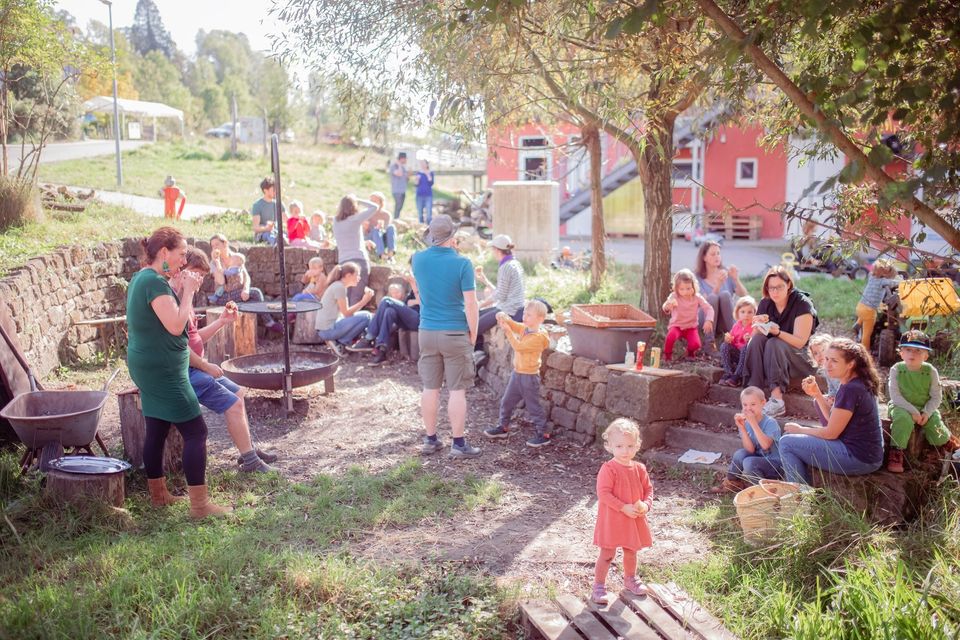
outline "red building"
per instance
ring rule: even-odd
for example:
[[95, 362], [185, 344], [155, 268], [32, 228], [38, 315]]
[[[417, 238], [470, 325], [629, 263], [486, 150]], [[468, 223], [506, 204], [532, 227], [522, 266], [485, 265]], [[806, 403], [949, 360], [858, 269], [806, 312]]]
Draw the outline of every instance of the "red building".
[[[759, 238], [781, 238], [798, 232], [793, 222], [788, 230], [780, 210], [786, 201], [814, 208], [828, 206], [832, 195], [802, 197], [808, 186], [836, 174], [843, 165], [842, 155], [832, 159], [805, 159], [800, 151], [805, 142], [792, 140], [770, 147], [761, 145], [764, 129], [753, 125], [739, 126], [728, 124], [714, 126], [709, 111], [678, 119], [674, 139], [677, 152], [674, 161], [673, 202], [684, 215], [676, 216], [675, 228], [679, 233], [690, 227], [691, 215], [726, 213], [750, 218], [759, 228]], [[577, 145], [580, 130], [569, 122], [554, 124], [531, 123], [509, 130], [491, 130], [488, 135], [489, 155], [487, 173], [489, 184], [501, 180], [556, 180], [560, 185], [562, 234], [583, 235], [589, 234], [589, 161], [583, 148]], [[642, 189], [632, 157], [624, 145], [603, 134], [604, 211], [610, 233], [638, 233], [643, 227]]]

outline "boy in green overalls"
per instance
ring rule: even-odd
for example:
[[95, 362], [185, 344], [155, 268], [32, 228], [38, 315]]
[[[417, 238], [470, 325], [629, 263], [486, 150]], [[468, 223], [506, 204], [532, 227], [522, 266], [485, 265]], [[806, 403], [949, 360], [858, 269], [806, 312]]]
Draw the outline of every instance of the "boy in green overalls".
[[937, 369], [927, 362], [931, 351], [929, 338], [921, 331], [908, 331], [901, 338], [899, 351], [902, 361], [895, 364], [890, 370], [888, 381], [889, 405], [889, 416], [891, 420], [891, 442], [887, 470], [894, 473], [903, 473], [904, 452], [915, 425], [922, 427], [928, 443], [934, 446], [942, 446], [950, 440], [950, 432], [943, 423], [938, 409], [943, 398]]

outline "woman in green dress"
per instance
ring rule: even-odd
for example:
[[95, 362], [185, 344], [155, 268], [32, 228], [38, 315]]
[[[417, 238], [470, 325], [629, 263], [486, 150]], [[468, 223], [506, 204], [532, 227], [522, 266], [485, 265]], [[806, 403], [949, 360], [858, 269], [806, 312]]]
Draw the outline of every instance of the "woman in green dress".
[[188, 377], [189, 353], [186, 327], [193, 311], [192, 299], [202, 281], [189, 271], [183, 278], [183, 302], [172, 290], [166, 279], [177, 274], [185, 263], [186, 241], [180, 232], [170, 227], [163, 227], [141, 242], [144, 253], [144, 266], [131, 280], [127, 294], [128, 353], [127, 362], [131, 377], [139, 389], [146, 429], [143, 457], [152, 502], [156, 507], [171, 504], [178, 499], [168, 492], [162, 466], [163, 450], [170, 424], [177, 428], [184, 440], [183, 467], [188, 487], [191, 515], [198, 518], [226, 513], [231, 509], [210, 503], [205, 479], [207, 430], [198, 401]]

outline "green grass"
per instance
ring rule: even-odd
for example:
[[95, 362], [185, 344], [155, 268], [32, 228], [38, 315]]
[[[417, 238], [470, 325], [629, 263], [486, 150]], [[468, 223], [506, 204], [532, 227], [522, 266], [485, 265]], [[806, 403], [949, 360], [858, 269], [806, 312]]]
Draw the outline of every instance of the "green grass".
[[943, 485], [941, 495], [930, 502], [925, 517], [901, 532], [873, 526], [828, 496], [819, 495], [812, 513], [787, 524], [776, 542], [765, 548], [751, 548], [743, 542], [732, 505], [725, 501], [720, 507], [710, 506], [691, 516], [690, 523], [706, 530], [716, 546], [704, 560], [675, 569], [671, 576], [697, 600], [722, 617], [730, 630], [745, 638], [786, 638], [820, 640], [864, 638], [957, 638], [960, 633], [960, 574], [960, 492], [954, 483]]
[[[155, 143], [123, 154], [124, 176], [123, 192], [156, 198], [165, 177], [173, 174], [179, 187], [185, 191], [189, 202], [247, 210], [261, 195], [259, 182], [271, 172], [269, 158], [247, 151], [238, 159], [224, 159], [229, 144], [223, 141], [201, 140], [189, 143]], [[374, 151], [324, 146], [281, 145], [283, 201], [302, 200], [307, 213], [319, 208], [332, 215], [341, 198], [350, 192], [364, 198], [374, 191], [386, 193], [388, 208], [392, 206], [389, 178], [386, 172], [387, 157]], [[115, 159], [111, 156], [67, 161], [41, 165], [40, 180], [57, 183], [115, 191]], [[405, 217], [415, 217], [412, 186], [405, 208]], [[454, 191], [461, 186], [457, 180], [441, 176], [444, 188]], [[438, 199], [447, 196], [447, 192], [439, 189], [435, 192]]]
[[342, 477], [320, 476], [308, 484], [289, 483], [274, 475], [254, 478], [231, 473], [212, 478], [218, 501], [237, 504], [235, 516], [196, 523], [187, 518], [185, 505], [156, 510], [147, 504], [141, 475], [128, 476], [127, 511], [92, 505], [57, 507], [42, 494], [36, 482], [17, 477], [12, 456], [0, 458], [0, 497], [7, 522], [0, 522], [0, 638], [101, 638], [112, 637], [193, 638], [218, 637], [271, 638], [284, 637], [427, 638], [467, 639], [507, 637], [511, 622], [505, 595], [489, 578], [455, 564], [368, 560], [348, 552], [347, 543], [361, 544], [372, 532], [432, 521], [496, 502], [500, 488], [492, 482], [469, 477], [465, 481], [447, 480], [425, 471], [417, 461], [409, 461], [376, 475], [354, 468]]
[[[47, 220], [43, 222], [32, 222], [22, 226], [10, 228], [0, 234], [0, 276], [32, 257], [45, 254], [60, 246], [75, 245], [91, 245], [101, 242], [148, 235], [158, 227], [171, 222], [157, 218], [145, 217], [125, 208], [93, 202], [83, 213], [47, 212]], [[171, 223], [189, 237], [206, 239], [216, 232], [224, 232], [230, 237], [245, 237], [249, 235], [249, 216], [237, 213], [229, 213], [221, 215], [207, 217], [197, 221], [180, 221]]]

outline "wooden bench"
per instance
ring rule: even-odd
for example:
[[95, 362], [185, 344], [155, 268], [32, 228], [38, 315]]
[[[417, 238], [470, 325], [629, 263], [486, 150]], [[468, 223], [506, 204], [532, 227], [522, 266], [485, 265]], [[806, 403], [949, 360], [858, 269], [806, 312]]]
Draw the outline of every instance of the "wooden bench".
[[126, 315], [108, 317], [104, 318], [81, 320], [74, 323], [75, 326], [92, 326], [98, 331], [100, 338], [104, 356], [105, 358], [109, 358], [111, 354], [111, 347], [116, 346], [116, 351], [119, 352], [119, 332], [126, 321]]
[[732, 640], [736, 637], [725, 629], [720, 621], [704, 610], [673, 583], [665, 585], [649, 584], [651, 595], [639, 597], [625, 590], [607, 606], [603, 607], [591, 603], [587, 604], [570, 594], [559, 595], [551, 601], [529, 601], [521, 604], [521, 618], [527, 637], [551, 640], [650, 640], [658, 639], [675, 640]]

